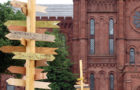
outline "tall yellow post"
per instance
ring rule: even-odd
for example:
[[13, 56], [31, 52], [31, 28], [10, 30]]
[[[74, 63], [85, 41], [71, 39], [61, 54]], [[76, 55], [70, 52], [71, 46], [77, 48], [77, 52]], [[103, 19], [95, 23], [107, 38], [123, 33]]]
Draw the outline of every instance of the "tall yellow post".
[[80, 83], [81, 87], [81, 90], [83, 90], [84, 86], [83, 79], [83, 71], [82, 64], [82, 60], [80, 60], [80, 74], [81, 82], [80, 80], [81, 85]]
[[[26, 19], [27, 23], [26, 21], [27, 25], [27, 32], [30, 32], [35, 33], [36, 23], [36, 13], [35, 15], [36, 11], [35, 8], [36, 10], [35, 3], [37, 1], [33, 0], [28, 0], [27, 9], [28, 10], [27, 13], [28, 11], [27, 16], [27, 21]], [[33, 60], [26, 60], [26, 90], [34, 90], [34, 81], [35, 67], [35, 61]], [[35, 53], [35, 40], [27, 40], [26, 52], [31, 53]]]

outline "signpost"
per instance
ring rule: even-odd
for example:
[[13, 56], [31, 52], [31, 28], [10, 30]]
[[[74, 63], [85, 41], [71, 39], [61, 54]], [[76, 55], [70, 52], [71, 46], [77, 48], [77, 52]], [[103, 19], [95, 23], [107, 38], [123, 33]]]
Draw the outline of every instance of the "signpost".
[[[25, 75], [26, 73], [26, 68], [25, 67], [15, 66], [11, 66], [7, 69], [12, 73], [21, 74]], [[35, 69], [35, 74], [41, 74], [43, 70], [44, 69]]]
[[[26, 52], [26, 47], [18, 46], [4, 46], [0, 48], [0, 52], [1, 51], [5, 53], [19, 52]], [[58, 54], [54, 51], [58, 48], [56, 48], [42, 47], [36, 47], [35, 50], [36, 53], [44, 54], [51, 55], [56, 55]]]
[[76, 83], [80, 85], [74, 85], [75, 88], [77, 88], [77, 90], [89, 90], [89, 85], [88, 84], [84, 84], [83, 69], [82, 68], [82, 60], [79, 61], [80, 66], [79, 64], [80, 68], [80, 78], [77, 80], [80, 81]]
[[36, 33], [32, 33], [17, 31], [11, 31], [11, 33], [7, 34], [6, 37], [12, 40], [20, 40], [22, 38], [26, 39], [30, 39], [38, 41], [43, 41], [54, 42], [55, 38], [55, 36], [54, 35], [40, 34]]
[[[47, 25], [47, 28], [59, 28], [59, 26], [57, 24], [61, 21], [37, 21], [35, 25], [37, 25], [34, 27], [41, 28], [46, 28]], [[22, 26], [26, 27], [27, 24], [26, 21], [22, 20], [10, 20], [6, 22], [5, 25], [8, 26]]]
[[[25, 26], [8, 26], [8, 30], [11, 31], [19, 31], [26, 32], [27, 30]], [[47, 29], [36, 28], [36, 32], [39, 33], [41, 31], [47, 31]]]
[[[19, 74], [26, 75], [26, 68], [24, 67], [15, 66], [11, 66], [7, 69], [12, 73]], [[48, 73], [42, 73], [43, 69], [35, 69], [35, 80], [47, 79], [45, 78], [47, 78], [46, 75]]]
[[[21, 8], [23, 12], [24, 13], [26, 14], [24, 15], [27, 15], [27, 11], [26, 13], [24, 11], [25, 9], [25, 11], [29, 10], [27, 8], [27, 3], [18, 1], [11, 1], [11, 5], [14, 7], [19, 8]], [[36, 10], [37, 12], [48, 13], [46, 11], [47, 7], [43, 6], [36, 5]]]
[[[7, 83], [10, 85], [19, 86], [23, 86], [24, 88], [26, 84], [25, 80], [19, 79], [17, 79], [11, 78], [7, 80]], [[48, 85], [51, 83], [37, 81], [34, 81], [34, 86], [30, 86], [33, 88], [39, 88], [46, 89], [50, 89]], [[26, 88], [26, 90], [27, 90], [27, 89]]]
[[[42, 6], [36, 6], [35, 4], [35, 0], [28, 0], [28, 3], [17, 1], [15, 1], [15, 0], [11, 2], [12, 6], [19, 8], [21, 8], [21, 9], [26, 16], [27, 16], [26, 21], [14, 20], [10, 20], [5, 23], [5, 24], [8, 28], [10, 32], [10, 33], [6, 35], [6, 37], [12, 40], [20, 40], [22, 45], [24, 45], [24, 47], [22, 46], [4, 46], [0, 48], [0, 50], [6, 53], [13, 53], [16, 55], [12, 58], [15, 59], [26, 59], [26, 67], [20, 67], [12, 66], [7, 69], [13, 73], [14, 73], [26, 75], [25, 78], [25, 80], [20, 79], [16, 79], [12, 78], [8, 79], [7, 82], [9, 85], [20, 86], [24, 86], [26, 90], [34, 90], [34, 88], [50, 89], [48, 86], [50, 83], [35, 81], [36, 80], [40, 79], [44, 79], [46, 73], [42, 73], [43, 70], [41, 69], [35, 69], [35, 64], [39, 64], [37, 65], [39, 66], [44, 65], [48, 65], [44, 62], [48, 61], [52, 61], [56, 58], [52, 55], [54, 55], [58, 54], [54, 51], [58, 48], [40, 47], [35, 47], [35, 41], [43, 41], [54, 42], [55, 38], [53, 35], [41, 34], [35, 32], [41, 30], [38, 28], [59, 28], [59, 26], [57, 24], [60, 22], [58, 21], [36, 21], [36, 11], [46, 13], [46, 7]], [[39, 63], [40, 59], [43, 62]], [[42, 59], [47, 59], [43, 61], [42, 60]], [[36, 63], [35, 62], [36, 60]]]
[[22, 59], [35, 60], [39, 60], [46, 59], [48, 61], [52, 61], [56, 58], [52, 55], [48, 55], [35, 53], [28, 53], [16, 52], [12, 52], [16, 55], [11, 59]]
[[84, 85], [83, 81], [84, 79], [83, 74], [82, 61], [81, 59], [80, 62], [80, 76], [81, 80], [79, 81], [81, 81], [80, 86], [81, 84], [81, 90], [83, 90], [84, 86], [83, 83]]

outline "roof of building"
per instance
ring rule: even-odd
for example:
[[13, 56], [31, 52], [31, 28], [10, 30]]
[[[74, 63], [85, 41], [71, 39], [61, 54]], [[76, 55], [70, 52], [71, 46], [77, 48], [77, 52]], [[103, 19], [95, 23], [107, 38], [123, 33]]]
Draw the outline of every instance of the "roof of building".
[[47, 7], [46, 11], [47, 13], [38, 12], [37, 11], [36, 16], [42, 16], [55, 17], [73, 17], [73, 5], [71, 4], [46, 4], [41, 6], [46, 6]]

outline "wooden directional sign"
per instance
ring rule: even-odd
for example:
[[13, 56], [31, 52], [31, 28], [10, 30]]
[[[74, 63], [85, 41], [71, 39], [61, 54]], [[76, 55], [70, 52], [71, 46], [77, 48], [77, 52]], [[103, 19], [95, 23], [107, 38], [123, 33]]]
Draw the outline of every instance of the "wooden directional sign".
[[[7, 69], [12, 73], [18, 74], [22, 74], [25, 75], [26, 74], [26, 70], [25, 67], [15, 66], [11, 66]], [[44, 69], [35, 69], [35, 74], [41, 74], [43, 70]]]
[[[27, 13], [27, 3], [18, 1], [11, 1], [11, 5], [14, 7], [23, 9], [21, 8], [23, 8], [23, 6], [26, 11]], [[47, 7], [45, 6], [36, 5], [36, 10], [37, 12], [48, 13], [46, 11]], [[23, 11], [23, 10], [22, 9], [22, 11]]]
[[12, 52], [16, 55], [11, 59], [23, 59], [34, 60], [38, 60], [47, 59], [47, 61], [52, 61], [56, 58], [52, 55], [48, 55], [35, 53], [28, 53], [16, 52]]
[[[11, 78], [7, 80], [7, 83], [10, 85], [18, 86], [22, 86], [25, 87], [25, 80], [19, 79], [18, 79]], [[34, 88], [39, 88], [46, 89], [50, 89], [48, 85], [51, 83], [46, 82], [34, 81]]]
[[[24, 26], [9, 26], [7, 27], [9, 31], [19, 31], [26, 32], [26, 27]], [[37, 28], [36, 31], [36, 33], [40, 33], [40, 31], [44, 32], [48, 30], [46, 29]]]
[[6, 37], [12, 40], [20, 40], [22, 38], [26, 39], [30, 39], [38, 41], [43, 41], [54, 42], [55, 38], [55, 36], [53, 35], [42, 34], [36, 33], [20, 32], [21, 31], [11, 31], [11, 33], [7, 34]]
[[[1, 51], [6, 53], [19, 52], [26, 52], [26, 48], [25, 47], [17, 46], [4, 46], [0, 48]], [[36, 53], [46, 54], [51, 55], [53, 54], [54, 55], [58, 54], [54, 51], [58, 48], [54, 48], [42, 47], [36, 47], [35, 50]]]
[[11, 1], [11, 5], [14, 7], [19, 8], [21, 8], [22, 12], [26, 15], [27, 15], [27, 4], [23, 2], [17, 1], [13, 0], [15, 1]]
[[18, 1], [13, 0], [15, 1], [11, 1], [10, 4], [14, 7], [18, 8], [27, 7], [27, 3]]
[[[61, 21], [36, 21], [36, 27], [41, 28], [59, 28], [59, 26], [57, 24]], [[6, 22], [5, 25], [8, 26], [26, 26], [26, 21], [14, 20], [10, 20]]]
[[[88, 84], [84, 84], [83, 87], [84, 90], [90, 90], [89, 85]], [[76, 89], [77, 90], [81, 90], [81, 85], [74, 85], [74, 86]]]
[[[84, 84], [84, 88], [89, 88], [89, 85], [88, 84]], [[74, 85], [75, 88], [81, 88], [81, 85]]]
[[[24, 74], [26, 74], [26, 70], [25, 67], [14, 66], [10, 66], [8, 69], [11, 73], [20, 74], [26, 75]], [[46, 75], [48, 73], [42, 73], [43, 69], [35, 69], [35, 80], [47, 79], [45, 78], [47, 78]]]
[[36, 12], [47, 13], [46, 9], [48, 8], [45, 6], [36, 5]]

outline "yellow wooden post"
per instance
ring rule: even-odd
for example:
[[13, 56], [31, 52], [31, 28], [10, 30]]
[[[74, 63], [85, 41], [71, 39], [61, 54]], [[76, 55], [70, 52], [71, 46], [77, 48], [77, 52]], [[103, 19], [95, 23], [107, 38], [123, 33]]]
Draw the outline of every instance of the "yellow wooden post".
[[[27, 9], [28, 10], [27, 13], [27, 21], [26, 19], [27, 23], [27, 32], [30, 32], [35, 33], [36, 23], [36, 16], [35, 12], [36, 14], [35, 10], [36, 12], [35, 8], [36, 10], [35, 3], [37, 1], [33, 0], [28, 0]], [[35, 61], [33, 60], [26, 60], [26, 90], [34, 90], [34, 82], [35, 68]], [[27, 40], [26, 52], [31, 53], [35, 53], [35, 40]]]
[[80, 82], [81, 88], [81, 90], [83, 90], [84, 86], [83, 79], [83, 73], [82, 64], [82, 60], [80, 60], [80, 74], [81, 82], [80, 80], [81, 84]]

